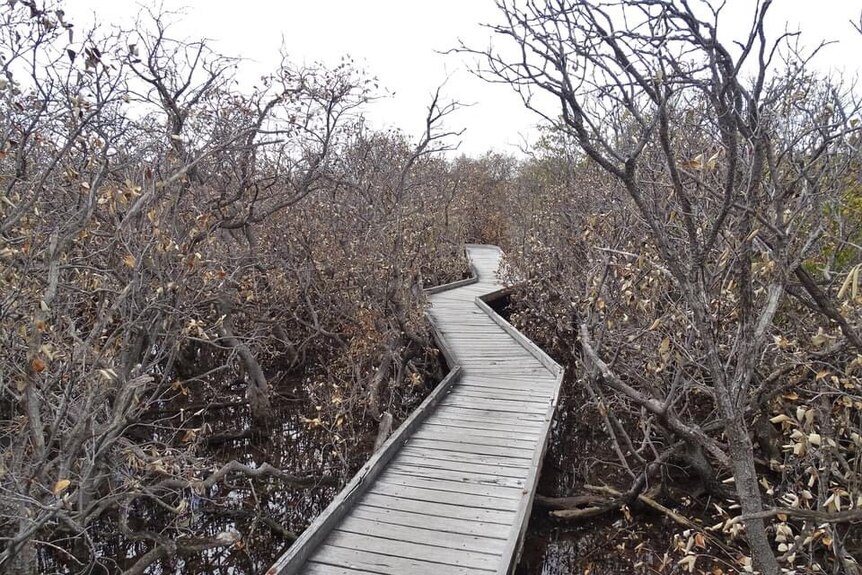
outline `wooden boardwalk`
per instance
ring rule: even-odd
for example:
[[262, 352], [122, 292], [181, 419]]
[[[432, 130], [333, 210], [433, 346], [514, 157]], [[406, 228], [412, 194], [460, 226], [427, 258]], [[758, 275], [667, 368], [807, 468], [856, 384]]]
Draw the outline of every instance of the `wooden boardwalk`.
[[507, 574], [514, 569], [530, 511], [562, 377], [561, 368], [489, 308], [481, 298], [502, 289], [496, 275], [502, 253], [494, 246], [470, 245], [468, 251], [475, 278], [428, 290], [431, 305], [429, 313], [452, 371], [269, 571], [269, 575], [413, 574], [422, 575]]

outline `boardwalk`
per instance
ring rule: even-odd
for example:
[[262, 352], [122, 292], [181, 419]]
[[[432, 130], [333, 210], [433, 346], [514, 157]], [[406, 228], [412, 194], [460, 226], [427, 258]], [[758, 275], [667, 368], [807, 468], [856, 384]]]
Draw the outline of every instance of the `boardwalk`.
[[376, 454], [271, 570], [270, 574], [338, 575], [352, 573], [439, 575], [509, 573], [514, 566], [528, 518], [563, 370], [477, 298], [501, 289], [496, 273], [502, 253], [495, 246], [468, 246], [476, 279], [429, 290], [430, 314], [450, 365], [458, 365]]

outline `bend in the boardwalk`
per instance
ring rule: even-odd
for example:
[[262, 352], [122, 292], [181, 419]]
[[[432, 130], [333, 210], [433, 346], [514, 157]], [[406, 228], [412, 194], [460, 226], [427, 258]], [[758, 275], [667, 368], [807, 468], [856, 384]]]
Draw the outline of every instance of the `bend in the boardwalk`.
[[501, 289], [497, 274], [502, 254], [496, 246], [472, 245], [467, 249], [476, 277], [474, 282], [430, 294], [430, 315], [453, 363], [460, 367], [443, 382], [290, 549], [270, 570], [270, 574], [338, 575], [343, 574], [506, 574], [513, 568], [526, 526], [562, 376], [562, 370], [477, 298]]

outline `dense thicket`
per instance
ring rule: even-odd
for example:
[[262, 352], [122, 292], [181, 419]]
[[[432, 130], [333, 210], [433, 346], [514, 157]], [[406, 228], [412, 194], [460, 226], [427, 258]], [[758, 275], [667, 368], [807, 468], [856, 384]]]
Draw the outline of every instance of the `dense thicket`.
[[[862, 401], [858, 371], [862, 352], [859, 309], [860, 229], [860, 99], [854, 87], [813, 72], [790, 33], [771, 39], [765, 29], [770, 1], [754, 6], [749, 31], [738, 44], [725, 42], [718, 25], [723, 5], [708, 2], [566, 1], [539, 3], [498, 2], [504, 22], [493, 28], [501, 42], [493, 49], [478, 52], [482, 75], [510, 84], [551, 126], [542, 155], [524, 165], [511, 193], [508, 228], [513, 279], [528, 281], [518, 293], [514, 321], [568, 363], [574, 392], [591, 402], [611, 444], [621, 497], [586, 493], [578, 505], [554, 514], [561, 518], [583, 518], [638, 502], [638, 496], [672, 486], [681, 473], [697, 479], [715, 525], [707, 531], [692, 522], [681, 539], [679, 568], [731, 570], [857, 572], [860, 548], [853, 526], [862, 519], [860, 488]], [[747, 550], [724, 547], [714, 533], [747, 540]], [[603, 478], [588, 471], [577, 478], [580, 488]]]
[[[18, 0], [0, 15], [0, 459], [0, 570], [79, 572], [262, 570], [362, 460], [381, 422], [409, 410], [444, 372], [424, 317], [423, 287], [463, 277], [463, 242], [494, 242], [506, 249], [512, 320], [566, 365], [568, 374], [550, 464], [568, 470], [567, 481], [542, 502], [560, 522], [652, 506], [674, 522], [675, 538], [651, 556], [638, 544], [633, 572], [857, 572], [862, 553], [859, 531], [862, 484], [862, 288], [862, 164], [858, 91], [814, 72], [786, 36], [770, 42], [764, 25], [770, 2], [759, 3], [743, 44], [725, 47], [716, 31], [717, 10], [708, 2], [609, 0], [499, 3], [505, 23], [492, 29], [518, 50], [482, 53], [485, 74], [513, 85], [547, 122], [544, 137], [531, 157], [447, 158], [446, 118], [455, 108], [434, 97], [427, 111], [427, 131], [415, 138], [367, 128], [361, 113], [375, 96], [375, 85], [348, 61], [337, 67], [297, 66], [286, 60], [255, 87], [241, 89], [232, 75], [239, 62], [215, 53], [203, 42], [175, 40], [162, 15], [145, 13], [135, 30], [79, 31], [56, 6]], [[573, 420], [590, 422], [592, 443], [567, 433]], [[560, 107], [540, 108], [536, 90], [550, 92]], [[579, 460], [569, 460], [567, 445], [578, 445]]]
[[[375, 133], [364, 126], [361, 109], [373, 95], [373, 82], [347, 62], [335, 68], [295, 66], [286, 60], [253, 89], [240, 89], [232, 76], [238, 62], [212, 52], [204, 42], [174, 40], [162, 15], [145, 13], [135, 30], [80, 30], [67, 21], [59, 5], [13, 1], [0, 17], [0, 387], [0, 571], [141, 572], [158, 560], [192, 556], [213, 548], [240, 550], [257, 536], [229, 521], [206, 523], [201, 515], [252, 515], [251, 530], [274, 530], [282, 539], [271, 544], [269, 560], [288, 542], [297, 515], [295, 490], [338, 481], [352, 469], [369, 433], [390, 410], [397, 418], [443, 371], [423, 315], [422, 287], [463, 276], [464, 209], [455, 199], [460, 184], [437, 155], [446, 145], [440, 123], [453, 108], [435, 98], [428, 109], [427, 132], [412, 140], [398, 133]], [[213, 452], [227, 440], [280, 436], [282, 453], [260, 453], [260, 447]], [[300, 401], [301, 422], [281, 411], [285, 402]], [[317, 433], [318, 444], [303, 439], [303, 428]], [[249, 571], [265, 569], [265, 557]]]

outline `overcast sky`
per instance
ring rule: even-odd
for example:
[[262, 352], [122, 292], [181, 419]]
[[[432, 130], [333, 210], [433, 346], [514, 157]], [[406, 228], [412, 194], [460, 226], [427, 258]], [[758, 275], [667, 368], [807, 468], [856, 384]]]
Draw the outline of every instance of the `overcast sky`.
[[[486, 46], [490, 35], [480, 24], [498, 19], [494, 0], [244, 0], [228, 2], [223, 0], [162, 0], [165, 10], [183, 10], [183, 17], [177, 17], [174, 36], [195, 39], [205, 37], [214, 41], [214, 47], [225, 54], [244, 57], [243, 78], [248, 81], [275, 67], [282, 43], [294, 61], [336, 63], [347, 53], [394, 95], [374, 103], [367, 114], [376, 127], [399, 127], [411, 134], [419, 134], [432, 91], [448, 78], [443, 94], [449, 99], [472, 105], [449, 117], [447, 128], [464, 129], [461, 151], [477, 155], [489, 149], [515, 153], [523, 137], [532, 140], [536, 118], [524, 109], [518, 97], [505, 86], [487, 84], [468, 73], [472, 62], [465, 56], [439, 54], [458, 45], [459, 38], [473, 46]], [[862, 36], [853, 32], [848, 19], [858, 20], [862, 7], [862, 0], [776, 0], [771, 22], [776, 29], [801, 28], [810, 46], [824, 39], [841, 41], [824, 52], [819, 60], [820, 67], [837, 67], [852, 75], [859, 71]], [[133, 0], [66, 0], [66, 10], [79, 23], [95, 12], [102, 23], [130, 24], [143, 3]], [[754, 0], [729, 0], [725, 30], [739, 34], [754, 5]]]

